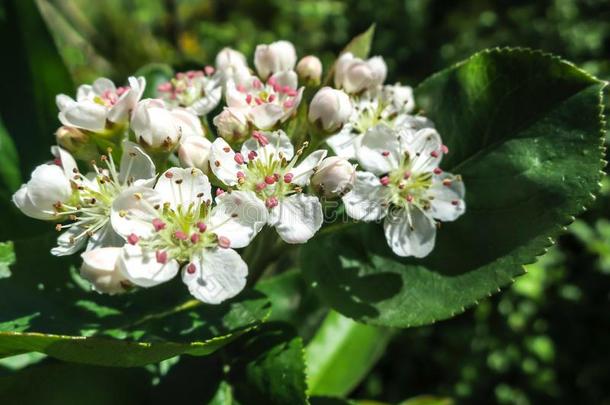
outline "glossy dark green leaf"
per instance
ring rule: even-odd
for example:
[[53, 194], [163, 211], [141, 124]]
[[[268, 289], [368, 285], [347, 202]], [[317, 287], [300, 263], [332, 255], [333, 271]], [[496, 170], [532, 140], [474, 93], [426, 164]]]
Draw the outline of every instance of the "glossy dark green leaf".
[[168, 81], [174, 76], [174, 72], [171, 66], [161, 63], [153, 63], [143, 66], [134, 73], [134, 76], [143, 76], [146, 80], [146, 88], [143, 95], [143, 98], [154, 98], [158, 97], [157, 90], [158, 85]]
[[605, 84], [571, 64], [543, 53], [519, 49], [495, 49], [476, 54], [471, 58], [429, 78], [415, 90], [417, 103], [434, 122], [450, 151], [440, 166], [446, 171], [462, 175], [465, 183], [467, 212], [455, 222], [444, 223], [438, 232], [435, 250], [426, 259], [398, 258], [388, 248], [380, 224], [361, 224], [341, 234], [322, 235], [305, 246], [301, 256], [304, 273], [326, 302], [343, 314], [362, 322], [388, 326], [405, 327], [426, 324], [453, 316], [479, 300], [498, 291], [523, 272], [522, 266], [535, 261], [584, 207], [592, 202], [602, 174], [602, 116], [601, 91]]
[[12, 242], [0, 242], [0, 279], [8, 277], [11, 275], [10, 267], [15, 261], [15, 256], [13, 244]]
[[351, 392], [367, 374], [383, 353], [391, 335], [389, 330], [379, 327], [358, 323], [331, 310], [315, 335], [306, 348], [306, 360], [309, 391], [311, 395], [332, 396], [344, 396]]
[[303, 357], [303, 346], [301, 338], [296, 335], [293, 329], [279, 323], [268, 323], [252, 333], [243, 336], [239, 340], [227, 347], [225, 351], [228, 357], [235, 360], [230, 364], [227, 378], [233, 389], [233, 395], [238, 402], [244, 404], [307, 404], [305, 373], [305, 365]]
[[[16, 263], [13, 267], [11, 277], [0, 281], [0, 358], [28, 352], [40, 352], [66, 361], [113, 366], [134, 366], [157, 362], [180, 354], [205, 355], [213, 352], [238, 336], [259, 325], [268, 314], [270, 307], [268, 300], [261, 293], [245, 291], [234, 299], [221, 305], [204, 305], [189, 298], [186, 288], [179, 279], [158, 287], [117, 296], [108, 296], [89, 291], [89, 287], [70, 268], [77, 262], [76, 258], [56, 258], [47, 253], [54, 239], [44, 236], [39, 238], [15, 242]], [[45, 257], [45, 266], [40, 266], [40, 257]]]
[[0, 82], [0, 90], [2, 94], [15, 96], [2, 97], [0, 101], [0, 115], [6, 128], [15, 141], [21, 160], [21, 169], [28, 174], [34, 166], [49, 159], [49, 148], [54, 142], [54, 133], [60, 124], [57, 118], [56, 95], [60, 93], [72, 94], [74, 87], [70, 76], [62, 60], [34, 1], [8, 0], [1, 4], [3, 15], [0, 21], [0, 47], [6, 55], [10, 55], [10, 63], [3, 63], [3, 73], [6, 79]]
[[0, 198], [8, 199], [12, 193], [18, 189], [22, 181], [19, 166], [19, 158], [13, 141], [6, 130], [1, 119], [0, 120]]

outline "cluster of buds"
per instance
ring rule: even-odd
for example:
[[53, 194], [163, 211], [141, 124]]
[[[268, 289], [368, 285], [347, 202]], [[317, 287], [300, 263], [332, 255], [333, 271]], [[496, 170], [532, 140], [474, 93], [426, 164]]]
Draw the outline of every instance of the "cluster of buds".
[[[15, 193], [12, 201], [27, 216], [53, 222], [60, 234], [52, 254], [60, 256], [84, 251], [81, 273], [99, 293], [118, 294], [137, 287], [147, 288], [166, 282], [180, 274], [190, 293], [200, 301], [215, 305], [238, 294], [245, 286], [249, 267], [235, 249], [246, 248], [266, 225], [275, 229], [280, 239], [289, 244], [306, 243], [323, 225], [322, 199], [342, 199], [349, 216], [362, 221], [385, 219], [384, 225], [389, 245], [397, 255], [423, 257], [432, 250], [437, 221], [452, 221], [464, 212], [464, 187], [460, 177], [443, 172], [438, 166], [448, 150], [428, 119], [410, 114], [415, 109], [411, 87], [383, 84], [388, 71], [381, 56], [363, 60], [345, 52], [334, 65], [334, 87], [320, 87], [323, 63], [311, 54], [298, 61], [295, 47], [287, 40], [256, 46], [253, 70], [242, 53], [226, 47], [215, 57], [215, 66], [182, 72], [157, 87], [158, 98], [141, 99], [146, 85], [144, 78], [129, 77], [127, 86], [119, 87], [104, 77], [78, 88], [76, 99], [63, 95], [56, 96], [61, 126], [56, 132], [57, 146], [52, 148], [53, 159], [35, 169], [30, 180]], [[309, 144], [326, 141], [335, 154], [329, 157], [326, 149], [310, 148]]]

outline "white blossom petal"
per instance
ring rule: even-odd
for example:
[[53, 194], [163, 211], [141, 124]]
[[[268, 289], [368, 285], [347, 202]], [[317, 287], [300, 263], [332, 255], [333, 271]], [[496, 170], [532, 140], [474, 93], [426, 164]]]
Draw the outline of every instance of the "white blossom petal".
[[391, 210], [384, 221], [384, 228], [385, 234], [388, 244], [394, 253], [401, 257], [413, 256], [419, 258], [425, 257], [433, 250], [435, 243], [436, 229], [435, 222], [415, 206], [411, 209], [399, 209]]
[[105, 129], [107, 113], [107, 108], [104, 106], [96, 103], [83, 101], [73, 105], [64, 110], [59, 113], [59, 120], [64, 125], [92, 131], [101, 131]]
[[365, 221], [375, 221], [384, 217], [387, 213], [389, 204], [387, 190], [380, 182], [379, 178], [373, 174], [368, 172], [357, 171], [355, 184], [353, 189], [342, 198], [347, 214], [354, 219]]
[[74, 238], [84, 232], [86, 231], [83, 227], [72, 226], [62, 233], [57, 239], [57, 246], [51, 249], [51, 254], [55, 256], [64, 256], [71, 255], [75, 253], [83, 248], [85, 244], [86, 238], [80, 238], [76, 240]]
[[125, 242], [124, 238], [115, 231], [110, 221], [108, 223], [90, 237], [89, 238], [86, 249], [88, 251], [100, 248], [111, 247], [119, 247], [124, 246]]
[[290, 140], [284, 131], [279, 130], [272, 132], [262, 132], [269, 142], [264, 148], [260, 146], [257, 140], [253, 138], [249, 138], [242, 146], [241, 151], [242, 156], [246, 159], [251, 151], [257, 152], [258, 159], [262, 159], [267, 162], [274, 157], [277, 158], [281, 152], [288, 162], [290, 160], [294, 157], [294, 148]]
[[411, 169], [414, 172], [421, 172], [430, 171], [439, 166], [442, 159], [442, 141], [437, 131], [433, 128], [424, 128], [416, 132], [410, 142], [403, 142], [402, 148], [408, 153], [413, 161]]
[[292, 169], [293, 178], [292, 183], [301, 186], [306, 186], [309, 182], [310, 177], [313, 175], [314, 171], [326, 156], [328, 152], [325, 150], [316, 150], [306, 157], [302, 162]]
[[133, 233], [140, 237], [147, 237], [153, 234], [154, 230], [152, 223], [153, 219], [158, 218], [160, 213], [153, 207], [163, 204], [163, 196], [153, 189], [139, 185], [134, 185], [124, 190], [117, 196], [113, 202], [110, 215], [112, 227], [116, 233], [126, 238]]
[[[199, 254], [191, 258], [192, 262], [182, 267], [182, 280], [187, 286], [191, 294], [197, 299], [205, 303], [212, 304], [218, 304], [237, 295], [245, 287], [248, 270], [247, 266], [238, 253], [231, 249], [214, 248], [205, 250]], [[195, 266], [195, 271], [191, 273], [187, 270], [191, 264]]]
[[229, 239], [231, 248], [242, 248], [248, 245], [254, 238], [266, 223], [268, 218], [267, 209], [264, 204], [253, 192], [247, 191], [233, 191], [230, 193], [224, 193], [216, 198], [216, 205], [210, 214], [208, 228], [212, 232]]
[[266, 103], [264, 104], [258, 105], [251, 108], [249, 112], [249, 117], [255, 127], [263, 130], [270, 129], [276, 125], [285, 115], [284, 109], [279, 105], [271, 103]]
[[179, 263], [172, 258], [165, 263], [159, 263], [156, 258], [156, 252], [142, 249], [139, 245], [126, 244], [123, 247], [117, 263], [120, 271], [126, 278], [134, 284], [141, 287], [152, 287], [170, 280], [175, 277], [179, 270]]
[[64, 149], [58, 146], [51, 146], [51, 152], [52, 154], [57, 160], [58, 158], [66, 178], [71, 179], [75, 174], [79, 170], [76, 162], [72, 155]]
[[353, 131], [353, 127], [351, 123], [346, 123], [343, 127], [338, 133], [327, 138], [326, 142], [331, 148], [336, 155], [348, 159], [356, 159], [356, 154], [355, 143], [358, 136]]
[[122, 249], [114, 247], [107, 247], [88, 251], [82, 254], [83, 263], [80, 270], [81, 276], [90, 282], [94, 290], [101, 293], [114, 294], [125, 292], [126, 279], [119, 270], [117, 265]]
[[154, 188], [161, 196], [164, 202], [168, 202], [173, 209], [175, 209], [180, 206], [185, 207], [192, 203], [197, 205], [211, 200], [211, 185], [207, 176], [200, 170], [196, 168], [171, 168], [161, 175]]
[[401, 158], [399, 137], [395, 131], [386, 125], [380, 124], [370, 129], [365, 133], [360, 142], [356, 151], [358, 160], [364, 169], [378, 175], [385, 174], [398, 167]]
[[225, 140], [221, 138], [216, 138], [212, 144], [209, 161], [210, 162], [210, 166], [215, 176], [228, 186], [232, 186], [237, 184], [237, 173], [243, 169], [235, 160], [235, 153], [233, 150]]
[[269, 224], [275, 227], [281, 238], [287, 243], [295, 244], [307, 242], [321, 227], [323, 220], [322, 206], [317, 197], [302, 194], [298, 193], [287, 197], [281, 200], [278, 205], [270, 210]]
[[[444, 222], [453, 221], [463, 214], [466, 208], [464, 200], [465, 191], [464, 182], [449, 174], [444, 173], [434, 179], [432, 184], [427, 193], [428, 197], [432, 197], [430, 204], [430, 215], [436, 219]], [[446, 184], [442, 184], [444, 180], [448, 180]]]
[[208, 90], [205, 96], [194, 102], [189, 108], [192, 112], [199, 116], [202, 116], [207, 114], [211, 111], [218, 106], [222, 96], [222, 87], [218, 86]]
[[147, 180], [155, 177], [155, 166], [151, 158], [145, 153], [143, 149], [133, 142], [125, 141], [123, 143], [123, 153], [120, 165], [119, 182], [122, 184], [126, 184], [127, 180]]

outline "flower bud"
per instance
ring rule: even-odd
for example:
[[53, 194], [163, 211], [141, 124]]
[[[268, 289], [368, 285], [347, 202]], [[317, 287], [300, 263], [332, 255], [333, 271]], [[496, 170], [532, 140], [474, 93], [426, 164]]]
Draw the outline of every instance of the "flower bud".
[[185, 139], [181, 144], [178, 150], [178, 154], [181, 166], [186, 168], [193, 167], [200, 169], [207, 174], [209, 170], [208, 160], [211, 147], [211, 143], [206, 137], [192, 136]]
[[309, 121], [313, 123], [319, 122], [324, 130], [328, 132], [334, 132], [341, 128], [348, 120], [352, 112], [352, 104], [349, 97], [345, 92], [328, 87], [322, 87], [314, 96], [311, 102], [308, 115]]
[[228, 47], [224, 47], [217, 55], [215, 61], [216, 69], [221, 71], [225, 71], [229, 69], [233, 69], [237, 67], [247, 67], [246, 57], [240, 52]]
[[119, 256], [123, 248], [115, 247], [104, 247], [95, 249], [85, 252], [81, 255], [83, 262], [80, 271], [81, 276], [87, 280], [92, 284], [94, 290], [101, 293], [114, 294], [125, 292], [131, 285], [121, 273], [116, 265]]
[[248, 123], [247, 118], [240, 110], [233, 108], [225, 107], [222, 112], [213, 119], [213, 123], [217, 128], [218, 134], [228, 142], [232, 142], [240, 139], [246, 136], [248, 131]]
[[322, 70], [322, 64], [319, 58], [312, 55], [303, 57], [296, 66], [296, 70], [301, 80], [302, 81], [311, 85], [319, 85], [321, 80]]
[[88, 134], [76, 128], [72, 127], [62, 126], [55, 132], [57, 144], [72, 154], [75, 158], [87, 161], [96, 159], [99, 155], [96, 145], [92, 142]]
[[351, 53], [342, 54], [336, 63], [334, 80], [336, 87], [344, 89], [347, 93], [354, 94], [375, 88], [383, 83], [387, 74], [387, 66], [381, 57], [374, 57], [365, 61], [359, 58], [355, 58]]
[[288, 41], [282, 40], [267, 45], [261, 44], [256, 47], [254, 58], [254, 64], [261, 79], [265, 80], [271, 75], [275, 73], [293, 70], [295, 66], [297, 57], [294, 45]]
[[356, 173], [355, 166], [350, 163], [347, 159], [337, 156], [333, 156], [324, 159], [319, 165], [317, 170], [311, 179], [311, 184], [317, 193], [327, 198], [333, 198], [340, 197], [352, 190], [355, 182]]
[[149, 149], [171, 151], [182, 137], [197, 136], [203, 136], [203, 131], [197, 117], [193, 114], [183, 109], [178, 109], [170, 110], [162, 100], [158, 99], [145, 99], [138, 103], [132, 114], [131, 127], [135, 134], [138, 142]]

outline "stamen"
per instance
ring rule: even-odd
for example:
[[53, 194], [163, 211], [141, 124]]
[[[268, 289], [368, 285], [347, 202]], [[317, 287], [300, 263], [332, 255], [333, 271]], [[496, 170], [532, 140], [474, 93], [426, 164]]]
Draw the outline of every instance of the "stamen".
[[263, 182], [259, 183], [255, 186], [255, 187], [257, 191], [261, 191], [266, 188], [267, 184]]
[[459, 200], [453, 200], [452, 199], [451, 204], [455, 206], [459, 205]]
[[408, 171], [404, 173], [403, 178], [406, 180], [410, 178], [411, 177], [411, 173]]
[[388, 151], [384, 151], [380, 154], [382, 154], [382, 156], [386, 157], [390, 155], [390, 152]]
[[195, 244], [199, 242], [200, 240], [200, 235], [196, 233], [193, 233], [190, 238], [191, 243]]
[[200, 221], [198, 223], [197, 221], [196, 227], [198, 228], [199, 232], [204, 233], [206, 231], [207, 227], [208, 226], [204, 223]]
[[447, 146], [443, 144], [442, 146], [441, 144], [441, 150], [443, 154], [448, 154], [449, 152], [449, 150]]
[[388, 176], [384, 176], [380, 178], [380, 183], [384, 186], [388, 186], [390, 182], [390, 180]]
[[435, 168], [433, 171], [434, 174], [438, 175], [442, 174], [443, 170], [442, 172], [442, 169], [438, 168]]
[[136, 234], [132, 233], [127, 238], [128, 243], [132, 245], [136, 245], [139, 241], [139, 237]]
[[266, 207], [270, 209], [274, 208], [275, 207], [279, 204], [278, 199], [275, 197], [269, 197], [265, 202]]
[[237, 152], [236, 154], [235, 152], [234, 158], [235, 162], [239, 164], [240, 165], [244, 163], [244, 159], [241, 153]]
[[254, 160], [258, 155], [256, 151], [250, 151], [248, 154], [248, 159], [250, 160]]
[[158, 232], [166, 228], [166, 223], [164, 223], [161, 219], [157, 218], [156, 218], [152, 220], [152, 224], [156, 232]]
[[166, 264], [168, 259], [168, 255], [167, 252], [163, 251], [156, 251], [156, 261], [161, 264]]
[[174, 232], [174, 237], [179, 240], [183, 240], [184, 241], [188, 239], [188, 237], [186, 233], [180, 230]]
[[194, 274], [196, 271], [196, 265], [195, 267], [194, 263], [190, 263], [187, 267], [186, 271], [190, 274]]
[[215, 193], [216, 197], [217, 197], [225, 193], [224, 189], [218, 188]]
[[439, 155], [438, 151], [435, 150], [430, 153], [430, 154], [433, 158], [437, 158]]
[[410, 203], [413, 201], [413, 196], [409, 194], [406, 197], [406, 201]]
[[271, 185], [275, 183], [276, 181], [276, 180], [275, 176], [265, 176], [265, 178], [264, 180], [266, 184]]

